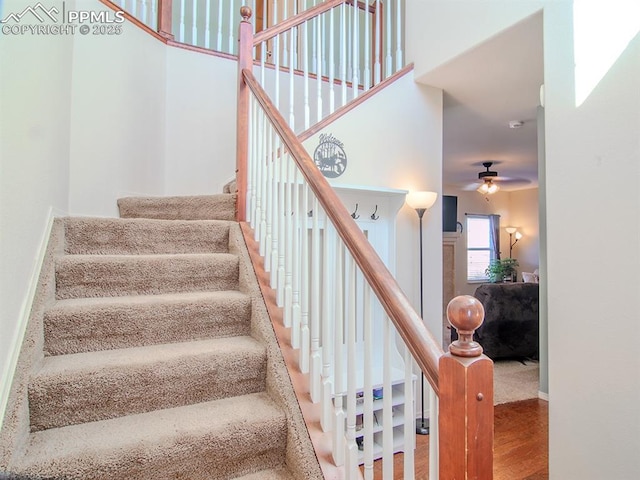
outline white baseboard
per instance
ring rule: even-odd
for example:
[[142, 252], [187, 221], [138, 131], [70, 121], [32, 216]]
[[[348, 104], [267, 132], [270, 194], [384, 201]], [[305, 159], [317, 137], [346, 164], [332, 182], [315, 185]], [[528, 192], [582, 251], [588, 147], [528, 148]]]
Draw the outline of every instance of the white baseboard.
[[24, 295], [18, 318], [18, 324], [11, 342], [9, 360], [6, 365], [1, 378], [5, 380], [0, 387], [0, 430], [1, 430], [7, 407], [10, 391], [19, 357], [20, 352], [36, 292], [40, 275], [47, 249], [55, 217], [65, 216], [65, 213], [53, 207], [50, 207], [47, 216], [44, 229], [40, 239], [39, 246], [34, 256], [34, 260], [28, 282], [26, 294]]
[[540, 391], [538, 393], [538, 398], [543, 399], [541, 400], [549, 401], [549, 394], [541, 391]]

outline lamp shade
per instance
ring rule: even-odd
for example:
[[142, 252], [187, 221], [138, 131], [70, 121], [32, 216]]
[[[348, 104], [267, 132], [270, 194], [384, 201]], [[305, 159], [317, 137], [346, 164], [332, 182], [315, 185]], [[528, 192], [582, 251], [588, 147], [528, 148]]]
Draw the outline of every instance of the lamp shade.
[[517, 232], [515, 234], [516, 241], [517, 240], [521, 239], [523, 235], [521, 234], [523, 233]]
[[437, 198], [438, 193], [427, 191], [415, 191], [407, 194], [406, 198], [406, 202], [411, 208], [418, 209], [428, 209], [433, 206]]
[[505, 227], [506, 232], [510, 234], [516, 233], [517, 229], [516, 227]]

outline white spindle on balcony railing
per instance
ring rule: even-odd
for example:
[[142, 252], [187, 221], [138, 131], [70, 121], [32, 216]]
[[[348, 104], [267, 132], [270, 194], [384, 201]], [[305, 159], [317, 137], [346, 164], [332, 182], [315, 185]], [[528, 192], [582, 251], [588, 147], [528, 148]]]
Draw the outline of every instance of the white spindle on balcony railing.
[[[358, 95], [361, 90], [367, 90], [402, 67], [402, 43], [395, 40], [402, 38], [402, 33], [394, 31], [402, 26], [403, 0], [396, 0], [388, 6], [377, 1], [370, 4], [353, 0], [340, 1], [328, 0], [311, 7], [285, 22], [288, 28], [276, 25], [256, 34], [254, 45], [259, 52], [269, 50], [275, 69], [269, 72], [269, 79], [265, 88], [280, 110], [282, 101], [286, 96], [289, 125], [297, 132], [309, 129], [312, 119], [317, 123]], [[300, 67], [294, 76], [301, 74], [301, 78], [280, 82], [285, 70], [291, 75], [291, 67], [294, 63]], [[301, 47], [293, 57], [291, 50], [292, 37], [299, 40], [295, 43]], [[383, 38], [386, 42], [384, 54], [381, 47]], [[381, 69], [380, 62], [384, 56], [385, 66]], [[314, 79], [314, 94], [309, 82]], [[314, 15], [310, 13], [322, 10], [322, 14]], [[279, 90], [286, 90], [287, 96], [283, 95]], [[293, 104], [299, 98], [304, 101]], [[375, 33], [370, 26], [375, 25]], [[391, 48], [396, 41], [396, 49]], [[286, 60], [281, 56], [287, 54]]]
[[114, 4], [120, 7], [123, 11], [127, 12], [153, 30], [157, 30], [158, 22], [158, 0], [113, 0]]

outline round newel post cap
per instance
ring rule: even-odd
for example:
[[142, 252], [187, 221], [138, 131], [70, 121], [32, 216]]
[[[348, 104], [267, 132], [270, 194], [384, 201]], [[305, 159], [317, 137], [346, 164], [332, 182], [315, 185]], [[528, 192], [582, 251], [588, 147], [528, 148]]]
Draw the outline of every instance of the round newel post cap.
[[481, 325], [484, 320], [484, 308], [481, 302], [473, 296], [467, 295], [454, 297], [447, 306], [447, 317], [450, 324], [457, 330], [459, 338], [448, 347], [452, 355], [464, 357], [476, 357], [482, 354], [482, 348], [477, 342], [473, 341], [473, 335], [476, 329]]
[[252, 14], [252, 11], [250, 7], [246, 6], [242, 6], [240, 9], [240, 14], [243, 20], [243, 21], [247, 21], [251, 18]]

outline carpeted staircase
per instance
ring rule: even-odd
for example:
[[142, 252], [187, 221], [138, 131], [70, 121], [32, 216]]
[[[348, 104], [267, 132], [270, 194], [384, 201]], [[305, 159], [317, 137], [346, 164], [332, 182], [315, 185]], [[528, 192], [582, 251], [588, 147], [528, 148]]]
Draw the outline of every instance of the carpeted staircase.
[[[62, 246], [51, 252], [54, 299], [42, 301], [41, 317], [31, 318], [3, 432], [4, 460], [0, 465], [8, 473], [36, 478], [95, 479], [309, 479], [322, 478], [312, 447], [263, 303], [238, 223], [234, 222], [235, 195], [223, 194], [203, 197], [129, 198], [118, 200], [121, 218], [68, 218], [56, 220]], [[21, 418], [28, 416], [28, 432], [21, 432]], [[41, 289], [47, 291], [46, 274]]]

